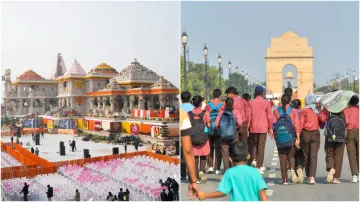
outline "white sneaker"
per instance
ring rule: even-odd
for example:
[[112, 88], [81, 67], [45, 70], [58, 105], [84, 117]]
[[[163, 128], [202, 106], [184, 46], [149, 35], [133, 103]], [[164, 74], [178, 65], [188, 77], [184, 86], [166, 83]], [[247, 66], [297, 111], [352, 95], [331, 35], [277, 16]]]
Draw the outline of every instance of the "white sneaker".
[[353, 178], [352, 182], [355, 183], [359, 182], [358, 181], [358, 176], [354, 175]]
[[216, 170], [216, 173], [214, 174], [219, 175], [223, 173], [219, 170]]
[[261, 173], [259, 174], [262, 174], [263, 176], [264, 172], [260, 169], [257, 170]]
[[209, 167], [207, 171], [207, 173], [212, 173], [213, 171], [213, 167]]
[[256, 161], [252, 161], [252, 162], [251, 166], [256, 168]]
[[263, 166], [259, 168], [261, 169], [259, 170], [266, 171], [266, 167]]

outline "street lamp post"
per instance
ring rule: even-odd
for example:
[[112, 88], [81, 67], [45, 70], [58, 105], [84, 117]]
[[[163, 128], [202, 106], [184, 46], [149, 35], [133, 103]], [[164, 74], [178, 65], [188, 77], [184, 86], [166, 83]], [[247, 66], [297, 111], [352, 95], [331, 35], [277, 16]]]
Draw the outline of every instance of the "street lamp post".
[[219, 89], [221, 90], [222, 89], [221, 86], [222, 70], [221, 66], [222, 60], [222, 58], [220, 54], [219, 54], [218, 58], [219, 70]]
[[340, 85], [340, 89], [338, 90], [342, 90], [343, 84], [343, 76], [341, 76]]
[[207, 71], [208, 71], [207, 67], [208, 51], [206, 44], [205, 44], [203, 49], [205, 61], [205, 99], [208, 101], [209, 100], [208, 95], [208, 75]]
[[350, 89], [349, 88], [349, 76], [347, 72], [346, 77], [347, 82], [346, 85], [346, 90]]
[[184, 90], [187, 91], [187, 77], [186, 62], [186, 46], [188, 37], [186, 32], [183, 32], [182, 35], [182, 40], [184, 52]]
[[249, 76], [247, 72], [246, 75], [246, 85], [247, 83], [246, 91], [249, 92]]
[[231, 69], [232, 65], [230, 60], [228, 64], [229, 72], [229, 82], [228, 80], [229, 83], [229, 87], [231, 87], [231, 78], [230, 77], [231, 73]]
[[[355, 93], [358, 93], [358, 88], [357, 90], [354, 83], [354, 89]], [[355, 76], [354, 81], [355, 84], [357, 82], [357, 78]]]
[[238, 69], [239, 71], [238, 64], [235, 69], [236, 73], [235, 76], [236, 76], [235, 80], [236, 78], [235, 82], [237, 83], [235, 85], [238, 90]]
[[354, 92], [356, 92], [355, 89], [355, 70], [353, 70], [353, 88]]
[[245, 94], [244, 81], [244, 71], [241, 71], [242, 78], [242, 82], [241, 83], [242, 89], [244, 92]]

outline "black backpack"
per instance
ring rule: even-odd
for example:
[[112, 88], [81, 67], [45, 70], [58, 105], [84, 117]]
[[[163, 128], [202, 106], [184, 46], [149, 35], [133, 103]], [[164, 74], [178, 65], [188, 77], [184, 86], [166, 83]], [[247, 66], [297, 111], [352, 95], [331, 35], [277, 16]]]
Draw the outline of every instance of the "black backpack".
[[325, 135], [329, 143], [330, 142], [343, 142], [345, 141], [346, 133], [346, 125], [345, 118], [343, 113], [339, 113], [341, 114], [330, 114], [327, 121], [325, 129]]
[[205, 143], [208, 139], [208, 132], [205, 132], [207, 128], [204, 122], [204, 116], [206, 112], [206, 110], [204, 110], [199, 114], [195, 114], [192, 112], [191, 111], [189, 112], [188, 113], [190, 117], [190, 121], [192, 126], [192, 133], [191, 138], [193, 146], [194, 145], [201, 145]]

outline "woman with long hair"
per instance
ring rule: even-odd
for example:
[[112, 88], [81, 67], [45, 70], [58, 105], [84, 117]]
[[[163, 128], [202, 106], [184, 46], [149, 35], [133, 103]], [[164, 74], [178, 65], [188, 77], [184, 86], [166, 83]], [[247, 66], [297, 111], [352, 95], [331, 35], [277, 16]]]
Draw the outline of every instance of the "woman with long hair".
[[[291, 96], [288, 94], [283, 94], [281, 98], [281, 104], [283, 105], [274, 110], [274, 123], [276, 123], [279, 118], [280, 118], [282, 114], [280, 114], [280, 107], [282, 110], [282, 112], [288, 114], [291, 120], [293, 129], [295, 129], [296, 135], [296, 144], [299, 144], [300, 140], [300, 134], [301, 130], [300, 125], [298, 113], [295, 109], [290, 106]], [[287, 185], [287, 163], [289, 162], [291, 169], [290, 171], [292, 178], [293, 183], [297, 183], [298, 179], [295, 172], [295, 161], [294, 157], [295, 151], [294, 145], [291, 146], [282, 148], [278, 148], [278, 152], [280, 163], [281, 173], [284, 185]], [[291, 107], [291, 108], [290, 112], [286, 113], [287, 111], [290, 107]], [[275, 135], [271, 135], [272, 138]], [[274, 128], [274, 132], [275, 134], [275, 130]]]
[[[237, 129], [241, 128], [243, 123], [242, 117], [239, 111], [235, 108], [234, 107], [234, 99], [230, 97], [228, 97], [225, 102], [225, 104], [224, 108], [221, 108], [215, 122], [215, 126], [218, 130], [220, 123], [221, 117], [225, 111], [231, 112], [236, 120], [237, 125]], [[235, 138], [232, 140], [226, 140], [221, 137], [220, 140], [222, 156], [223, 156], [224, 173], [230, 167], [229, 154], [229, 148], [232, 143], [240, 141], [239, 140], [239, 135], [236, 131], [235, 134]]]

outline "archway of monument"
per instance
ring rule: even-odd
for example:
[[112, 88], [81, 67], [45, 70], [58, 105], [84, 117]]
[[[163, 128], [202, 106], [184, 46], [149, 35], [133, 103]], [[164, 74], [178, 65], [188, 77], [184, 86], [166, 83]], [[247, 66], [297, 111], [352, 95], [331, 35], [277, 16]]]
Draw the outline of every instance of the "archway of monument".
[[267, 48], [266, 61], [266, 68], [267, 72], [266, 76], [267, 94], [274, 94], [283, 95], [283, 71], [284, 67], [290, 64], [296, 67], [297, 71], [297, 77], [298, 97], [303, 98], [309, 93], [313, 92], [313, 60], [312, 47], [308, 47], [308, 39], [305, 37], [300, 37], [293, 32], [290, 31], [285, 33], [279, 38], [271, 38], [271, 46]]

